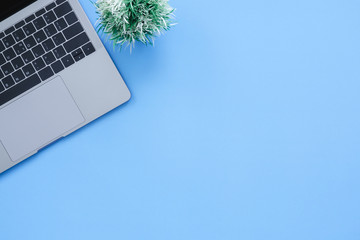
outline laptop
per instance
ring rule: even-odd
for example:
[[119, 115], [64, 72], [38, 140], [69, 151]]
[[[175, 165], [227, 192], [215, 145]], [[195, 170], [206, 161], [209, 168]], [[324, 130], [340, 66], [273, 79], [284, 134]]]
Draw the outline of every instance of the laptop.
[[130, 93], [122, 78], [77, 0], [2, 0], [0, 11], [0, 173], [19, 163], [53, 142], [71, 133], [80, 128], [130, 99]]

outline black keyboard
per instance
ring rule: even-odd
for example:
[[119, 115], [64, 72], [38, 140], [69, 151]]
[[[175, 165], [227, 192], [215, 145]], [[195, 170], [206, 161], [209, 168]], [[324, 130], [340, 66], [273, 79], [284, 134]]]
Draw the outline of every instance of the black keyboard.
[[65, 69], [84, 58], [96, 50], [89, 39], [71, 6], [67, 0], [56, 0], [56, 1], [41, 9], [0, 33], [0, 106], [6, 103]]

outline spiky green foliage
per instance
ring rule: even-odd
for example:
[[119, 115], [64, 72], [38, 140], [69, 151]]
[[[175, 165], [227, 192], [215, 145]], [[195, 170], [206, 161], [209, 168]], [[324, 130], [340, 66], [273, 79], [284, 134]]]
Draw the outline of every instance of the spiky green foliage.
[[98, 25], [98, 30], [106, 33], [110, 35], [110, 39], [121, 46], [125, 44], [130, 45], [132, 48], [137, 40], [145, 44], [153, 44], [154, 38], [155, 36], [160, 35], [163, 30], [169, 30], [172, 25], [172, 18], [174, 9], [170, 7], [167, 0], [99, 0], [94, 3], [97, 9], [97, 13], [99, 14]]

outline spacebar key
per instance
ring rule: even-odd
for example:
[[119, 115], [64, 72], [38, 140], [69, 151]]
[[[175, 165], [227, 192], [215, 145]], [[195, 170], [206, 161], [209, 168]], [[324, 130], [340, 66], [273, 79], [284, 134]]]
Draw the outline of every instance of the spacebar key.
[[73, 38], [69, 41], [65, 43], [64, 42], [64, 47], [68, 53], [69, 53], [83, 45], [89, 41], [89, 39], [85, 32], [84, 32], [79, 35]]
[[0, 106], [4, 104], [18, 96], [23, 93], [32, 88], [38, 84], [42, 82], [37, 74], [35, 74], [30, 77], [24, 80], [19, 83], [1, 94], [0, 95]]

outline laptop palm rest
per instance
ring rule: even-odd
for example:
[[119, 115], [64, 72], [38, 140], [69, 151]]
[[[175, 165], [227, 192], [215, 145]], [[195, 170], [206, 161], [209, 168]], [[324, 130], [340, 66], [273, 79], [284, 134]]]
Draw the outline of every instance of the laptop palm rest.
[[0, 110], [0, 139], [8, 153], [12, 161], [17, 161], [37, 151], [48, 144], [61, 137], [67, 132], [84, 122], [84, 118], [79, 110], [66, 86], [60, 76], [47, 83]]

